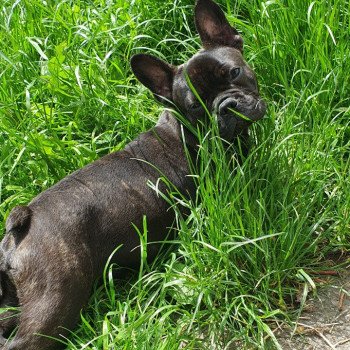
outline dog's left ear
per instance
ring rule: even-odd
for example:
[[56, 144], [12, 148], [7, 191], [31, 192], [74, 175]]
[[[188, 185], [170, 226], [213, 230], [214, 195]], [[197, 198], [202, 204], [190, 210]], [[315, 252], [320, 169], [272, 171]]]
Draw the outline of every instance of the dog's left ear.
[[204, 48], [212, 48], [218, 46], [227, 46], [234, 47], [243, 53], [243, 40], [236, 29], [232, 27], [227, 20], [223, 12], [218, 5], [211, 0], [198, 0], [195, 7], [195, 24]]
[[131, 67], [133, 72], [139, 81], [153, 92], [157, 100], [165, 104], [168, 102], [172, 102], [172, 91], [174, 76], [176, 71], [176, 67], [169, 64], [156, 57], [150, 55], [144, 54], [137, 54], [131, 57]]

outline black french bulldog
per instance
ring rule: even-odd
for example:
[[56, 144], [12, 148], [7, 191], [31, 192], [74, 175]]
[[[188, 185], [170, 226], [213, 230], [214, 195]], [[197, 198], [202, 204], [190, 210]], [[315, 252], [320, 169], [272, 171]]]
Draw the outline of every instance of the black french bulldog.
[[[0, 245], [0, 307], [20, 306], [20, 314], [9, 310], [0, 315], [0, 348], [8, 350], [44, 350], [61, 348], [60, 343], [43, 336], [58, 337], [74, 327], [78, 320], [80, 311], [88, 300], [94, 281], [102, 275], [105, 264], [116, 247], [122, 246], [114, 255], [114, 262], [124, 267], [137, 267], [140, 261], [140, 239], [133, 225], [142, 228], [143, 215], [147, 216], [148, 242], [163, 241], [174, 219], [174, 214], [169, 208], [169, 204], [148, 186], [149, 182], [156, 183], [161, 176], [165, 177], [185, 195], [190, 196], [195, 193], [195, 186], [190, 176], [188, 160], [185, 154], [184, 142], [191, 155], [195, 157], [198, 140], [179, 121], [170, 111], [164, 111], [154, 128], [142, 134], [121, 151], [110, 154], [68, 176], [52, 187], [37, 196], [26, 206], [17, 206], [11, 212], [6, 223], [6, 233]], [[216, 113], [221, 137], [228, 142], [247, 137], [249, 124], [263, 117], [267, 106], [259, 96], [255, 75], [242, 58], [243, 41], [238, 32], [232, 28], [217, 4], [210, 0], [198, 0], [195, 9], [195, 23], [204, 48], [183, 65], [176, 67], [150, 55], [140, 54], [132, 57], [131, 66], [135, 75], [161, 102], [174, 104], [194, 127], [207, 114], [187, 83], [189, 78], [208, 110]], [[153, 243], [147, 247], [148, 259], [154, 258], [159, 247]], [[16, 326], [18, 330], [12, 341], [6, 339]], [[161, 185], [160, 190], [166, 191], [166, 187]]]

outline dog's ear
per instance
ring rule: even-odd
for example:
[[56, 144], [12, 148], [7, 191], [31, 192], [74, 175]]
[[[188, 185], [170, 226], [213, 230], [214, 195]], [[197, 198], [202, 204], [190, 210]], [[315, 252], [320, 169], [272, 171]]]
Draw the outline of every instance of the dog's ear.
[[151, 90], [157, 99], [161, 102], [166, 104], [168, 101], [172, 102], [172, 91], [174, 76], [176, 71], [176, 67], [169, 64], [165, 62], [160, 59], [150, 55], [144, 54], [138, 54], [131, 57], [131, 67], [133, 72], [139, 81], [144, 85]]
[[243, 40], [235, 28], [231, 27], [223, 12], [218, 5], [211, 0], [198, 0], [195, 7], [195, 24], [204, 48], [212, 48], [218, 46], [227, 46], [234, 47], [243, 53]]

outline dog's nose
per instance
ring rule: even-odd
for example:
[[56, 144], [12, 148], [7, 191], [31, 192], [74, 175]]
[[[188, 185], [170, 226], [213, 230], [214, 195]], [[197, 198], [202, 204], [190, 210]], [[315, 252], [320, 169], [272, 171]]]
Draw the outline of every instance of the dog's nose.
[[235, 99], [231, 98], [227, 98], [219, 104], [218, 110], [218, 114], [221, 115], [226, 115], [234, 113], [231, 111], [237, 107], [237, 102]]

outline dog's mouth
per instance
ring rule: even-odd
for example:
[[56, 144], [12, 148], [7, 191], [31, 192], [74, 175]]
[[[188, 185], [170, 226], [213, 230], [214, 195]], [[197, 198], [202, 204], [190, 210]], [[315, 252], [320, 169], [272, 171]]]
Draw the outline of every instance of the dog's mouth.
[[213, 109], [217, 117], [218, 124], [220, 135], [226, 140], [230, 141], [244, 129], [246, 129], [250, 124], [259, 120], [264, 116], [266, 109], [266, 104], [257, 94], [249, 93], [238, 90], [231, 90], [223, 93], [216, 97], [213, 103]]
[[217, 96], [213, 103], [213, 109], [217, 116], [226, 117], [234, 117], [242, 120], [248, 122], [255, 122], [259, 120], [264, 116], [266, 109], [266, 105], [264, 101], [258, 96], [254, 94], [250, 93], [246, 93], [242, 91], [238, 90], [230, 90]]
[[220, 100], [217, 104], [215, 111], [218, 117], [227, 117], [236, 118], [239, 120], [241, 119], [242, 121], [251, 122], [252, 120], [238, 111], [237, 107], [238, 103], [236, 99], [232, 97], [225, 97]]

